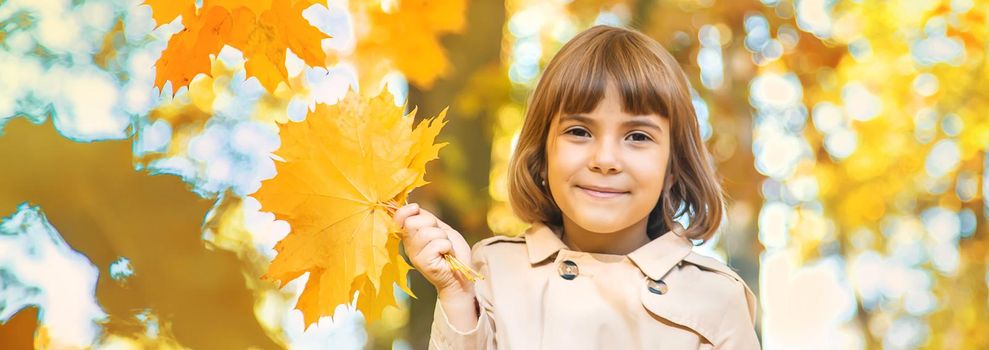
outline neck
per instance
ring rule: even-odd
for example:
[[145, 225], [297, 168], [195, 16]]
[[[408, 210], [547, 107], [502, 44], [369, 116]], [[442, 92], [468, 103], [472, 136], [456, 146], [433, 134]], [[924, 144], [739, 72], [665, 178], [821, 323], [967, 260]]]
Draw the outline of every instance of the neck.
[[564, 216], [563, 221], [563, 232], [562, 239], [564, 244], [571, 250], [593, 253], [624, 255], [629, 254], [650, 241], [646, 231], [648, 217], [630, 226], [614, 232], [601, 233], [588, 231]]

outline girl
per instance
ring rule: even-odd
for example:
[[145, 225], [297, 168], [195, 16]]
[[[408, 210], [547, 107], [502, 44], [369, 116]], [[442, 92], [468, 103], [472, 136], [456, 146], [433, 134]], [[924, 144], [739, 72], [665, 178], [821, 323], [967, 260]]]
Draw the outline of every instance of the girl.
[[[757, 301], [739, 275], [718, 261], [693, 253], [691, 239], [706, 240], [713, 235], [722, 219], [723, 195], [700, 135], [685, 75], [671, 55], [653, 40], [636, 31], [599, 25], [584, 31], [565, 44], [548, 65], [534, 90], [510, 165], [510, 200], [515, 214], [532, 225], [521, 237], [496, 236], [480, 241], [471, 250], [461, 234], [413, 203], [398, 210], [393, 218], [403, 229], [403, 243], [413, 266], [435, 286], [438, 294], [430, 343], [432, 349], [753, 349], [760, 347], [754, 329]], [[452, 271], [443, 256], [448, 252], [467, 262], [486, 278], [473, 283]], [[690, 224], [685, 230], [674, 218], [685, 217]]]

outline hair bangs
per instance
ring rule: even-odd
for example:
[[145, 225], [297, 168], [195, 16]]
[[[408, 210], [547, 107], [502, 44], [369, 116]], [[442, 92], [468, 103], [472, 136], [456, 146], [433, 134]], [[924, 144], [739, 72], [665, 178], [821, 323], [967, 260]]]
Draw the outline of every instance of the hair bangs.
[[660, 66], [660, 60], [644, 60], [640, 57], [655, 54], [646, 48], [647, 42], [639, 43], [636, 36], [626, 35], [622, 39], [611, 42], [613, 59], [608, 60], [607, 72], [617, 88], [621, 98], [624, 112], [635, 115], [657, 114], [663, 117], [670, 117], [672, 112], [670, 101], [675, 100], [671, 88], [674, 84], [669, 84], [668, 70]]
[[594, 110], [605, 95], [609, 79], [606, 52], [604, 45], [595, 45], [589, 49], [589, 54], [577, 58], [573, 64], [564, 68], [570, 72], [563, 74], [558, 77], [573, 79], [567, 84], [558, 84], [560, 91], [559, 105], [557, 109], [557, 113], [573, 114], [588, 113]]
[[594, 110], [603, 98], [610, 82], [618, 91], [624, 112], [635, 115], [655, 114], [668, 118], [672, 112], [669, 101], [675, 99], [668, 83], [670, 77], [665, 77], [667, 70], [657, 65], [660, 60], [642, 60], [643, 55], [654, 55], [645, 42], [639, 42], [637, 37], [623, 33], [609, 33], [617, 37], [612, 40], [603, 41], [601, 45], [592, 45], [584, 55], [567, 67], [560, 67], [570, 72], [565, 75], [573, 79], [569, 84], [553, 84], [560, 87], [558, 113], [571, 114], [589, 113]]

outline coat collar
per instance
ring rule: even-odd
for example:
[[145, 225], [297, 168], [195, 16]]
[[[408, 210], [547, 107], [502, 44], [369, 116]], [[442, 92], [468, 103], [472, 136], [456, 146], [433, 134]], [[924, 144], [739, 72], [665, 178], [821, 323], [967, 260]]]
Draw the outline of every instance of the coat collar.
[[[691, 252], [693, 245], [684, 235], [684, 228], [678, 223], [674, 223], [674, 227], [669, 231], [627, 255], [630, 260], [642, 270], [644, 274], [655, 280], [661, 279], [674, 266], [678, 264]], [[524, 234], [528, 252], [530, 264], [537, 264], [547, 259], [562, 249], [567, 248], [560, 238], [560, 233], [542, 223], [534, 223]]]

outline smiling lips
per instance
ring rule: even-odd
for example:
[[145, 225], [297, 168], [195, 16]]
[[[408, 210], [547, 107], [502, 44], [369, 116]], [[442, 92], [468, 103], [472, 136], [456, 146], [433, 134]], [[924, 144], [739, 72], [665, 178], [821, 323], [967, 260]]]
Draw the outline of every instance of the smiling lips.
[[600, 198], [611, 198], [626, 194], [629, 192], [627, 191], [622, 191], [615, 189], [603, 187], [587, 186], [576, 186], [579, 188], [585, 193], [593, 197]]

